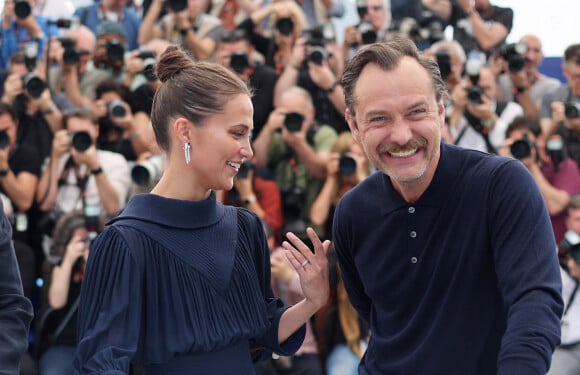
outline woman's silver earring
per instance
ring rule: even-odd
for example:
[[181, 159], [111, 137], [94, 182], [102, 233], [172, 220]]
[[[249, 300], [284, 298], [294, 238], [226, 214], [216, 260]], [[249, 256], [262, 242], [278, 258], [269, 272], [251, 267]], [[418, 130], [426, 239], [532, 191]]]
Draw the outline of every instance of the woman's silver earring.
[[185, 156], [185, 161], [187, 166], [190, 162], [190, 152], [191, 146], [190, 142], [186, 142], [183, 147], [184, 152]]

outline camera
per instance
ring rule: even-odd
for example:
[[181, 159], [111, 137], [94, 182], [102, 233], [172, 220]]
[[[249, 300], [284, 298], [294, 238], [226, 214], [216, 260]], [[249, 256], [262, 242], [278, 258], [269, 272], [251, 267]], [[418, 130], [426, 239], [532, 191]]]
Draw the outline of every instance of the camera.
[[106, 104], [107, 108], [107, 112], [110, 117], [121, 118], [125, 117], [127, 114], [124, 101], [118, 99], [114, 99]]
[[340, 156], [339, 161], [339, 168], [338, 170], [339, 174], [343, 175], [344, 176], [348, 176], [353, 175], [356, 171], [356, 161], [346, 153], [344, 153]]
[[243, 179], [248, 177], [249, 170], [250, 171], [254, 169], [254, 165], [253, 164], [249, 159], [245, 159], [240, 166], [239, 170], [238, 171], [237, 177]]
[[283, 36], [287, 36], [291, 35], [294, 31], [294, 23], [292, 19], [290, 18], [281, 18], [276, 21], [275, 26], [275, 27]]
[[443, 80], [447, 79], [450, 75], [452, 71], [451, 64], [451, 56], [449, 52], [444, 50], [440, 50], [435, 53], [436, 61], [439, 67], [441, 77]]
[[10, 140], [6, 130], [2, 130], [1, 132], [0, 130], [0, 149], [4, 150], [5, 149], [9, 146], [10, 142]]
[[567, 119], [575, 119], [579, 117], [580, 117], [580, 103], [574, 102], [566, 102], [565, 104], [565, 108], [564, 112]]
[[368, 13], [368, 9], [367, 2], [366, 0], [356, 0], [356, 8], [359, 19], [363, 20]]
[[172, 11], [176, 12], [180, 12], [186, 9], [188, 5], [188, 1], [186, 0], [167, 0], [167, 5]]
[[140, 186], [148, 186], [159, 180], [163, 172], [164, 168], [164, 163], [162, 155], [152, 155], [141, 163], [137, 164], [133, 167], [131, 171], [131, 175], [132, 181], [136, 184]]
[[89, 133], [85, 131], [81, 131], [77, 132], [70, 132], [69, 135], [71, 138], [71, 144], [74, 149], [80, 152], [86, 151], [92, 144], [92, 139]]
[[69, 19], [63, 18], [59, 18], [55, 20], [48, 20], [47, 23], [49, 25], [54, 25], [58, 27], [58, 28], [69, 29], [78, 29], [80, 25], [80, 21], [77, 17]]
[[367, 21], [363, 21], [358, 24], [357, 28], [359, 32], [361, 35], [362, 43], [365, 45], [375, 43], [377, 40], [378, 36], [371, 23]]
[[328, 22], [313, 28], [304, 31], [304, 36], [306, 39], [306, 44], [320, 46], [324, 46], [326, 42], [334, 42], [336, 39], [336, 34], [334, 26], [331, 22]]
[[123, 45], [119, 40], [113, 39], [106, 42], [106, 55], [108, 60], [112, 62], [122, 61], [124, 59], [125, 49]]
[[304, 117], [302, 114], [295, 112], [290, 112], [285, 115], [284, 121], [284, 125], [288, 132], [298, 132], [300, 131], [302, 127], [302, 123], [304, 122]]
[[427, 41], [434, 43], [440, 40], [444, 39], [444, 28], [443, 21], [434, 15], [431, 11], [426, 10], [422, 12], [420, 19], [415, 19], [411, 17], [406, 17], [391, 23], [388, 30], [390, 34], [399, 37], [408, 38], [416, 42]]
[[19, 0], [15, 2], [14, 7], [14, 12], [17, 18], [22, 19], [24, 19], [28, 17], [32, 13], [32, 9], [30, 4], [25, 0]]
[[26, 74], [22, 78], [23, 84], [25, 89], [30, 97], [37, 99], [42, 95], [47, 86], [45, 82], [40, 78], [36, 75], [31, 72]]
[[559, 247], [561, 251], [565, 254], [571, 255], [575, 262], [580, 263], [580, 237], [577, 233], [572, 230], [568, 230], [565, 234], [563, 240], [559, 243]]
[[546, 150], [548, 154], [550, 159], [556, 168], [562, 160], [563, 161], [565, 157], [564, 144], [563, 139], [559, 136], [553, 136], [547, 140], [546, 145]]
[[513, 157], [519, 160], [521, 160], [530, 156], [532, 148], [536, 146], [529, 140], [529, 139], [527, 134], [523, 134], [523, 139], [513, 142], [510, 147], [510, 151]]
[[291, 189], [281, 191], [283, 208], [284, 222], [284, 231], [291, 231], [295, 233], [303, 233], [306, 229], [306, 225], [302, 217], [304, 212], [306, 197], [306, 192], [300, 188], [295, 186]]
[[156, 55], [155, 51], [141, 51], [136, 57], [143, 60], [143, 65], [144, 67], [142, 73], [149, 82], [156, 81], [157, 77], [155, 73]]
[[101, 209], [100, 205], [96, 204], [84, 204], [84, 215], [85, 223], [88, 234], [87, 242], [89, 246], [92, 241], [96, 238], [99, 232], [100, 220]]
[[248, 55], [244, 52], [234, 52], [230, 57], [230, 66], [236, 73], [241, 74], [245, 72], [250, 66]]
[[324, 47], [316, 46], [311, 46], [309, 49], [308, 56], [308, 60], [313, 63], [317, 65], [322, 65], [323, 61], [325, 61], [328, 57], [328, 53]]
[[527, 51], [527, 47], [526, 43], [522, 42], [513, 43], [500, 46], [497, 51], [500, 56], [508, 62], [508, 70], [512, 73], [516, 73], [522, 70], [524, 67], [526, 59], [524, 55]]
[[467, 94], [467, 100], [473, 103], [478, 104], [484, 103], [483, 102], [482, 98], [484, 94], [485, 96], [485, 90], [481, 87], [476, 85], [469, 88], [468, 87]]

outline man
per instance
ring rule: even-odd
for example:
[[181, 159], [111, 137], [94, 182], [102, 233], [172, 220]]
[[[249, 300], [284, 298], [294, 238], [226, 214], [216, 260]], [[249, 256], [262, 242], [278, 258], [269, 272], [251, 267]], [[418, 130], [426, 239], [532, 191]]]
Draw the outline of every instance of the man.
[[311, 97], [305, 89], [294, 86], [282, 93], [279, 100], [264, 127], [252, 145], [254, 152], [254, 164], [257, 170], [267, 167], [272, 171], [274, 180], [278, 185], [282, 194], [282, 200], [284, 219], [283, 233], [291, 230], [303, 238], [307, 239], [305, 230], [309, 222], [309, 211], [326, 175], [326, 165], [330, 156], [330, 150], [337, 136], [335, 131], [330, 126], [320, 124], [315, 121], [315, 109]]
[[542, 133], [538, 120], [534, 117], [517, 117], [508, 127], [506, 131], [506, 139], [499, 151], [500, 155], [519, 159], [528, 169], [539, 187], [549, 212], [557, 244], [562, 240], [566, 229], [565, 221], [566, 211], [572, 196], [580, 193], [580, 170], [574, 161], [565, 155], [561, 138], [556, 135], [547, 140]]
[[375, 173], [344, 195], [338, 204], [334, 218], [333, 238], [345, 286], [352, 304], [371, 329], [369, 346], [359, 368], [359, 374], [545, 374], [550, 365], [551, 354], [559, 341], [562, 306], [560, 277], [554, 239], [547, 211], [534, 181], [521, 163], [441, 143], [441, 130], [444, 120], [445, 87], [435, 63], [419, 54], [413, 42], [405, 39], [365, 47], [349, 63], [342, 78], [347, 106], [346, 118], [353, 135], [362, 145], [369, 159], [383, 173]]
[[432, 11], [453, 27], [453, 38], [460, 43], [468, 54], [473, 51], [483, 52], [488, 55], [506, 39], [512, 28], [513, 24], [513, 9], [500, 7], [491, 4], [489, 0], [459, 0], [455, 1], [447, 0], [422, 0], [424, 6]]
[[546, 136], [554, 134], [560, 134], [563, 138], [569, 155], [580, 165], [580, 136], [577, 134], [580, 129], [580, 116], [577, 115], [580, 111], [575, 110], [580, 103], [580, 44], [574, 44], [567, 47], [564, 53], [562, 69], [568, 84], [561, 85], [543, 98], [540, 114], [540, 119], [543, 131]]
[[514, 102], [508, 102], [497, 100], [497, 83], [491, 70], [487, 67], [482, 67], [475, 73], [467, 71], [472, 78], [455, 86], [452, 92], [452, 107], [449, 113], [449, 130], [454, 139], [454, 143], [459, 146], [496, 154], [498, 149], [505, 139], [505, 131], [509, 123], [515, 118], [524, 114], [521, 106]]
[[[36, 196], [40, 209], [45, 212], [54, 211], [57, 219], [59, 213], [66, 213], [76, 210], [83, 210], [87, 216], [96, 216], [110, 218], [117, 214], [124, 208], [131, 184], [130, 171], [126, 160], [121, 154], [96, 149], [96, 140], [98, 136], [98, 129], [97, 122], [90, 109], [80, 108], [74, 108], [65, 117], [65, 128], [55, 133], [50, 159], [45, 162], [45, 166], [40, 179]], [[51, 237], [50, 224], [44, 227], [46, 236], [44, 245], [47, 252]]]
[[563, 288], [562, 293], [566, 306], [564, 314], [562, 318], [562, 333], [561, 344], [555, 350], [552, 359], [552, 365], [547, 375], [575, 375], [579, 373], [580, 363], [580, 305], [578, 302], [578, 287], [580, 280], [580, 195], [576, 195], [571, 198], [566, 215], [566, 226], [567, 230], [566, 237], [560, 244], [560, 249], [563, 253], [563, 266], [561, 269]]
[[141, 43], [138, 43], [138, 35], [141, 23], [140, 17], [133, 8], [128, 6], [128, 0], [101, 0], [85, 7], [78, 7], [75, 11], [75, 16], [79, 18], [81, 24], [86, 26], [96, 34], [101, 23], [107, 21], [117, 23], [121, 26], [124, 31], [129, 50], [137, 49]]
[[23, 296], [23, 290], [17, 261], [11, 238], [12, 238], [11, 226], [4, 212], [2, 201], [0, 199], [0, 266], [2, 270], [0, 274], [0, 344], [0, 375], [15, 375], [19, 374], [21, 359], [27, 348], [29, 328], [33, 315], [33, 308], [31, 302]]
[[235, 73], [255, 91], [252, 97], [252, 102], [254, 109], [254, 127], [252, 136], [256, 139], [273, 109], [274, 89], [278, 77], [274, 68], [270, 66], [255, 61], [255, 49], [251, 44], [244, 30], [238, 29], [233, 31], [224, 31], [217, 46], [216, 58], [216, 62], [230, 69]]
[[539, 72], [539, 67], [543, 60], [542, 44], [540, 40], [536, 35], [528, 34], [522, 37], [519, 42], [525, 44], [526, 48], [526, 52], [519, 58], [523, 58], [523, 66], [517, 71], [509, 71], [499, 76], [498, 80], [501, 98], [506, 101], [515, 101], [521, 105], [526, 116], [536, 116], [539, 114], [542, 100], [545, 95], [559, 87], [561, 83], [555, 78], [549, 77]]

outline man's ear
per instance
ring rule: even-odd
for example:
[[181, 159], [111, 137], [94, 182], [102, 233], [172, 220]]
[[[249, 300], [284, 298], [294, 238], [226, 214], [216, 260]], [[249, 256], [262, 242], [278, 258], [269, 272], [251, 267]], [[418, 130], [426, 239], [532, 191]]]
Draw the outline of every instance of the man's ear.
[[354, 138], [357, 142], [361, 143], [360, 134], [359, 130], [354, 114], [347, 108], [345, 111], [345, 118], [352, 134]]

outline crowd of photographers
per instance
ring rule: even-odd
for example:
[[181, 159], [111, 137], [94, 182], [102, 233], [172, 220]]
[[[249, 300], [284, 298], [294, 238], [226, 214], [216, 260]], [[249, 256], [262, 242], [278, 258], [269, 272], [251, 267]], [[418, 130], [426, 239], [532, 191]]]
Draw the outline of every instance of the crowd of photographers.
[[[30, 350], [22, 365], [22, 374], [70, 374], [76, 339], [76, 308], [89, 246], [106, 221], [121, 212], [131, 195], [148, 191], [163, 172], [163, 159], [154, 143], [149, 114], [158, 82], [154, 69], [157, 57], [171, 44], [183, 45], [195, 60], [216, 62], [230, 68], [254, 90], [253, 160], [244, 161], [231, 192], [217, 192], [222, 202], [245, 207], [259, 215], [271, 240], [273, 285], [282, 298], [293, 287], [294, 271], [274, 255], [286, 230], [304, 237], [306, 226], [313, 226], [321, 237], [329, 239], [334, 206], [343, 194], [374, 171], [358, 144], [351, 138], [344, 116], [345, 104], [340, 80], [345, 63], [364, 45], [393, 38], [409, 38], [437, 62], [450, 94], [443, 141], [520, 160], [528, 168], [541, 190], [551, 216], [563, 274], [576, 287], [566, 290], [568, 301], [563, 327], [563, 344], [554, 357], [554, 374], [579, 374], [580, 327], [572, 322], [580, 317], [572, 305], [580, 276], [580, 229], [576, 223], [580, 204], [580, 43], [563, 50], [564, 83], [541, 73], [542, 45], [538, 37], [530, 33], [515, 43], [505, 43], [514, 22], [513, 10], [493, 5], [489, 0], [357, 0], [354, 4], [345, 0], [143, 0], [108, 0], [58, 3], [48, 0], [5, 0], [0, 51], [0, 195], [13, 226], [14, 241], [26, 294], [34, 302], [36, 314], [30, 337]], [[310, 322], [305, 345], [294, 358], [273, 358], [270, 366], [256, 368], [258, 373], [355, 374], [358, 360], [364, 352], [367, 330], [348, 311], [337, 272], [329, 305]], [[341, 18], [348, 6], [355, 6], [359, 21], [338, 32], [332, 19]], [[445, 40], [445, 27], [453, 27], [453, 40]]]

